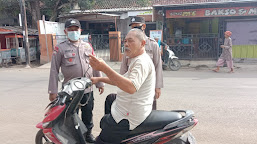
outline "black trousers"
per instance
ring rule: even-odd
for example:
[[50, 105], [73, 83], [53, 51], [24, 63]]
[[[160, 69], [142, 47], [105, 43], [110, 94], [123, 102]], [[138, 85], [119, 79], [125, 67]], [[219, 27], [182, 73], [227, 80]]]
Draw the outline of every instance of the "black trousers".
[[163, 48], [163, 52], [162, 61], [166, 64], [167, 64], [169, 59], [169, 55], [168, 51]]
[[155, 98], [154, 99], [152, 107], [152, 110], [156, 110], [157, 108], [157, 102]]
[[[84, 94], [84, 95], [81, 101], [80, 102], [82, 105], [86, 103], [88, 99], [88, 103], [84, 106], [81, 106], [81, 117], [83, 122], [86, 126], [89, 132], [90, 130], [90, 133], [94, 125], [93, 124], [93, 115], [94, 101], [93, 92], [88, 93]], [[77, 109], [77, 113], [79, 110], [80, 109]]]
[[111, 106], [113, 102], [116, 98], [116, 94], [111, 94], [107, 96], [105, 103], [105, 116], [101, 119], [100, 126], [102, 130], [99, 136], [98, 136], [95, 144], [118, 144], [128, 136], [130, 132], [129, 127], [129, 121], [124, 119], [118, 123], [114, 120], [111, 114]]

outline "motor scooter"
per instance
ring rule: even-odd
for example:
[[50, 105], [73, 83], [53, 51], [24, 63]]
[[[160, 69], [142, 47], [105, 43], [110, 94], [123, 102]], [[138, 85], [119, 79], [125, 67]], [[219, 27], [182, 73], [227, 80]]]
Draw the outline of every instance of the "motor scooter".
[[[76, 110], [78, 107], [83, 96], [85, 89], [92, 86], [91, 80], [85, 77], [81, 77], [72, 79], [62, 86], [62, 90], [58, 94], [57, 98], [53, 101], [47, 106], [47, 112], [45, 113], [43, 121], [37, 124], [36, 127], [40, 129], [37, 134], [35, 140], [35, 144], [86, 144], [85, 137], [86, 131], [87, 133], [87, 128], [79, 117]], [[183, 111], [185, 110], [168, 111], [154, 110], [146, 119], [145, 121], [136, 128], [130, 132], [129, 136], [120, 143], [125, 144], [166, 144], [170, 143], [179, 144], [185, 144], [196, 143], [194, 138], [189, 131], [197, 124], [198, 120], [194, 118], [194, 113], [190, 110]]]
[[179, 61], [177, 56], [175, 56], [175, 53], [171, 50], [169, 46], [168, 45], [166, 51], [168, 54], [167, 53], [168, 58], [166, 62], [165, 60], [166, 65], [173, 71], [176, 71], [180, 69], [181, 67], [181, 63]]

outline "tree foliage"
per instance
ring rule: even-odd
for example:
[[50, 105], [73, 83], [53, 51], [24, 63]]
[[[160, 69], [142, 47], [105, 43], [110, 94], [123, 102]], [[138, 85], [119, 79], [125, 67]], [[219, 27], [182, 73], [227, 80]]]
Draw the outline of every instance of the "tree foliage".
[[149, 0], [137, 0], [138, 5], [142, 6], [143, 7], [152, 5], [150, 3], [152, 2]]
[[[64, 13], [66, 13], [73, 9], [77, 3], [81, 10], [91, 9], [94, 8], [95, 4], [103, 2], [102, 0], [25, 0], [26, 4], [27, 13], [28, 25], [34, 27], [35, 29], [37, 25], [36, 21], [41, 19], [41, 15], [45, 15], [46, 19], [47, 20], [52, 21], [56, 21], [58, 20], [58, 16]], [[0, 8], [1, 14], [0, 12], [0, 17], [4, 15], [4, 16], [8, 16], [15, 17], [18, 19], [18, 15], [20, 12], [20, 8], [19, 1], [21, 0], [0, 0]], [[136, 5], [145, 6], [149, 6], [149, 4], [150, 0], [133, 0], [136, 4]], [[131, 1], [132, 0], [125, 0], [124, 1], [124, 3]]]
[[16, 0], [0, 0], [0, 9], [1, 13], [0, 14], [1, 16], [9, 14], [8, 15], [12, 17], [14, 16], [17, 16], [18, 15], [20, 11], [20, 6], [19, 8], [18, 1]]
[[83, 10], [92, 9], [96, 2], [95, 0], [79, 0], [78, 3], [79, 6], [81, 10]]
[[[28, 25], [34, 27], [35, 29], [37, 25], [36, 21], [41, 19], [41, 15], [45, 15], [46, 19], [50, 21], [54, 21], [58, 20], [58, 15], [69, 12], [73, 8], [76, 3], [78, 3], [81, 9], [83, 10], [92, 8], [92, 5], [94, 5], [95, 0], [25, 0], [27, 13]], [[0, 8], [1, 14], [0, 12], [0, 17], [6, 16], [7, 17], [13, 17], [17, 19], [18, 19], [18, 14], [20, 13], [20, 9], [19, 0], [0, 0]]]

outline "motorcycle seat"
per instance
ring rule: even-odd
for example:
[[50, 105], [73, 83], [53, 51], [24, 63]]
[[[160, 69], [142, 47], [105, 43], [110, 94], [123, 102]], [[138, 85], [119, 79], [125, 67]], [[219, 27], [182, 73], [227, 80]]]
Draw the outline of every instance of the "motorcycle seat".
[[157, 110], [153, 110], [143, 123], [141, 123], [138, 127], [131, 131], [129, 135], [134, 135], [142, 133], [156, 130], [164, 128], [167, 124], [171, 123], [178, 120], [182, 118], [182, 115], [180, 113], [176, 112], [165, 111]]

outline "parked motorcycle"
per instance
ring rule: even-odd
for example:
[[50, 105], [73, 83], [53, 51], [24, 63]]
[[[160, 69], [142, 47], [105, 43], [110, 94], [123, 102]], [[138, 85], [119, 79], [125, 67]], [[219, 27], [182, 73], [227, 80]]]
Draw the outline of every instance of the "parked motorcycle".
[[175, 56], [174, 52], [171, 50], [169, 46], [167, 46], [168, 57], [168, 61], [167, 64], [169, 68], [173, 71], [176, 71], [180, 69], [181, 67], [181, 63], [179, 61], [177, 56]]
[[[76, 111], [81, 100], [83, 96], [84, 90], [93, 85], [90, 79], [83, 77], [79, 78], [75, 78], [69, 81], [63, 86], [62, 90], [58, 93], [58, 97], [47, 106], [48, 109], [44, 116], [43, 122], [38, 123], [36, 127], [40, 129], [37, 134], [35, 140], [36, 144], [86, 144], [85, 137], [87, 129], [83, 122], [79, 117]], [[194, 138], [189, 131], [197, 124], [198, 120], [194, 118], [194, 113], [190, 110], [182, 111], [184, 110], [172, 111], [161, 111], [157, 110], [151, 112], [151, 113], [144, 122], [131, 132], [127, 138], [120, 143], [125, 144], [159, 144], [170, 143], [183, 144], [196, 143]]]

